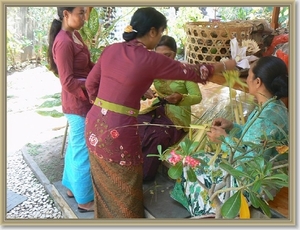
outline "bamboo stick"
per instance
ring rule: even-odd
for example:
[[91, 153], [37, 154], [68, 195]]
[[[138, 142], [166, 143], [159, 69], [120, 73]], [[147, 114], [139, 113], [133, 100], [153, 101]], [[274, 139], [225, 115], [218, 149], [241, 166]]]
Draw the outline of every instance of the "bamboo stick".
[[234, 108], [235, 119], [237, 124], [241, 124], [240, 123], [239, 115], [237, 107]]
[[242, 103], [240, 99], [239, 101], [238, 106], [240, 117], [242, 126], [244, 123], [245, 125], [245, 119], [243, 113]]

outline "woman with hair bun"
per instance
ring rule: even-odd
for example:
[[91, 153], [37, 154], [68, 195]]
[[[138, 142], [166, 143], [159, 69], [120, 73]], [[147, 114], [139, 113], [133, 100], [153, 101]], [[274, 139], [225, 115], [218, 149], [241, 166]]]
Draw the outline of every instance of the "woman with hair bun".
[[90, 98], [94, 103], [91, 109], [87, 114], [85, 136], [89, 151], [95, 196], [95, 218], [144, 218], [143, 183], [143, 156], [139, 134], [137, 118], [140, 107], [140, 99], [150, 87], [154, 79], [187, 80], [205, 84], [215, 73], [230, 69], [235, 69], [237, 63], [233, 60], [228, 60], [223, 63], [189, 65], [178, 61], [152, 51], [158, 43], [167, 25], [166, 17], [154, 8], [150, 7], [144, 7], [136, 10], [131, 19], [130, 25], [126, 27], [123, 34], [124, 42], [115, 43], [106, 47], [88, 77], [85, 85]]
[[[271, 158], [279, 154], [275, 147], [267, 148], [261, 153], [256, 150], [253, 146], [254, 144], [263, 146], [264, 141], [267, 140], [285, 143], [289, 129], [287, 108], [280, 99], [288, 96], [288, 70], [283, 60], [274, 56], [259, 57], [259, 59], [251, 64], [247, 80], [247, 84], [249, 88], [249, 93], [255, 97], [257, 106], [252, 112], [244, 125], [240, 125], [223, 118], [217, 118], [213, 120], [211, 128], [207, 133], [207, 136], [212, 142], [221, 143], [221, 148], [224, 153], [230, 152], [229, 148], [235, 146], [237, 142], [233, 139], [238, 139], [242, 137], [242, 143], [246, 143], [241, 147], [245, 153], [240, 150], [236, 150], [234, 154], [234, 159], [241, 161], [247, 161], [253, 156], [260, 154], [264, 157], [266, 162]], [[205, 184], [207, 188], [218, 185], [223, 182], [224, 175], [221, 173], [217, 173], [218, 168], [214, 168], [214, 174], [210, 167], [204, 173], [201, 169], [197, 171], [197, 182], [191, 182], [183, 179], [181, 182], [176, 182], [172, 195], [174, 199], [189, 207], [190, 212], [192, 216], [199, 216], [211, 214], [215, 214], [216, 209], [212, 202], [206, 194], [203, 188], [199, 185], [198, 180]], [[277, 157], [275, 163], [287, 160], [288, 154], [284, 154]], [[273, 187], [268, 187], [268, 185], [260, 185], [273, 194], [279, 192]], [[219, 193], [219, 199], [224, 201], [224, 193]], [[224, 137], [224, 141], [221, 142], [220, 137]], [[259, 117], [255, 116], [260, 111]], [[241, 170], [238, 165], [236, 169]]]
[[[276, 127], [276, 125], [280, 125], [284, 131], [288, 131], [288, 115], [286, 107], [280, 99], [288, 96], [288, 70], [284, 62], [280, 58], [273, 56], [265, 56], [267, 57], [262, 57], [253, 63], [250, 68], [248, 73], [247, 82], [249, 93], [254, 96], [258, 104], [261, 106], [275, 96], [276, 100], [268, 104], [260, 115], [261, 119], [257, 119], [247, 132], [244, 137], [246, 141], [255, 140], [259, 140], [258, 136], [261, 136], [262, 131], [270, 132], [274, 129], [279, 134], [278, 138], [282, 138], [279, 131]], [[216, 118], [213, 122], [212, 129], [208, 132], [208, 136], [211, 140], [216, 141], [222, 135], [229, 138], [227, 133], [234, 127], [238, 127], [241, 133], [243, 129], [251, 120], [257, 111], [257, 107], [249, 116], [249, 117], [246, 123], [242, 126], [240, 126], [234, 123], [221, 118]]]

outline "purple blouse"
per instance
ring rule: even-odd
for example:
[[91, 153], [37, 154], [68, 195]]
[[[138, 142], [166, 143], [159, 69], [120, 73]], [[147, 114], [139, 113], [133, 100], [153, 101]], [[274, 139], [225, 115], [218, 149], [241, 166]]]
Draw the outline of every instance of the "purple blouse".
[[[92, 105], [89, 101], [87, 92], [85, 89], [85, 81], [89, 72], [93, 68], [94, 64], [90, 59], [90, 54], [88, 49], [86, 45], [83, 46], [74, 42], [71, 33], [67, 31], [61, 30], [56, 37], [52, 48], [54, 60], [56, 64], [58, 69], [58, 73], [62, 88], [61, 101], [62, 99], [62, 112], [69, 114], [76, 114], [85, 117]], [[75, 34], [82, 43], [84, 44], [79, 32], [75, 31]]]

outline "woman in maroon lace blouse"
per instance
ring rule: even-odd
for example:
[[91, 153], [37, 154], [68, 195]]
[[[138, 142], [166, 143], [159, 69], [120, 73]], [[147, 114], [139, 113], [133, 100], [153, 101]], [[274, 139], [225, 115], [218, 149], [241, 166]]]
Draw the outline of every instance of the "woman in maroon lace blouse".
[[[94, 104], [87, 116], [85, 133], [90, 155], [91, 169], [95, 195], [95, 218], [144, 218], [143, 193], [143, 173], [141, 144], [137, 124], [137, 117], [140, 107], [140, 99], [149, 88], [155, 78], [160, 79], [188, 80], [205, 84], [214, 73], [224, 71], [223, 63], [208, 65], [201, 64], [197, 65], [185, 64], [152, 51], [160, 40], [167, 23], [166, 17], [152, 7], [145, 7], [137, 10], [132, 17], [130, 25], [126, 27], [123, 37], [126, 42], [115, 43], [105, 48], [97, 63], [88, 76], [86, 86], [90, 99]], [[232, 59], [224, 62], [227, 69], [234, 69], [236, 64]]]

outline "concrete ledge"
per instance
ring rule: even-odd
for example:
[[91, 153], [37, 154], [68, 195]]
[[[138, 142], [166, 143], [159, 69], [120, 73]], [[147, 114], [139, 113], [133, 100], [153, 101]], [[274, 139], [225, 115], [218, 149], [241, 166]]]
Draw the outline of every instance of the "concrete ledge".
[[[66, 196], [66, 188], [62, 185], [60, 181], [55, 182], [52, 184], [41, 170], [37, 164], [33, 159], [28, 153], [25, 147], [24, 148], [20, 150], [26, 163], [30, 167], [34, 174], [40, 182], [45, 188], [45, 189], [50, 196], [53, 200], [57, 208], [59, 208], [62, 212], [64, 218], [69, 219], [93, 219], [94, 217], [94, 213], [92, 212], [86, 213], [82, 213], [78, 212], [77, 208], [77, 204], [74, 198], [71, 199]], [[150, 214], [146, 209], [145, 212], [145, 217], [150, 219], [154, 219], [154, 216]]]
[[31, 169], [36, 177], [45, 188], [45, 189], [53, 200], [57, 207], [61, 210], [64, 217], [67, 218], [78, 218], [73, 211], [69, 206], [64, 199], [60, 194], [53, 184], [51, 184], [47, 177], [45, 175], [33, 159], [28, 153], [25, 147], [20, 150], [22, 153], [23, 157], [25, 161]]

